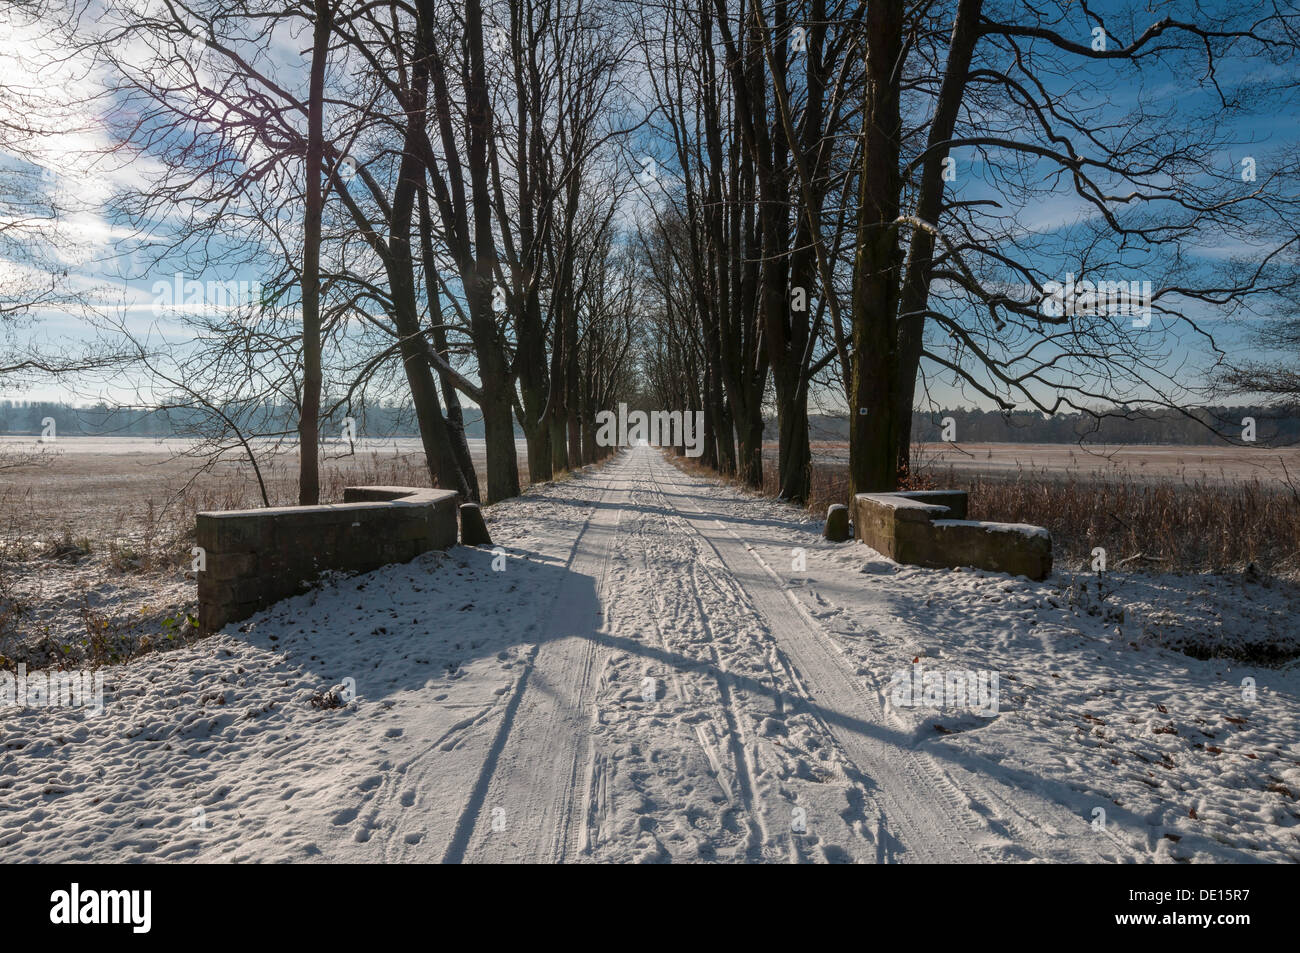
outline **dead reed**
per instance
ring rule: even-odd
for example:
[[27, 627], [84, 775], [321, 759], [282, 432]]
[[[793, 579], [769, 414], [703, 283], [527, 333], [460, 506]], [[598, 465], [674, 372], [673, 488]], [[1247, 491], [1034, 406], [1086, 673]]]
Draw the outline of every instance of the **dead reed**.
[[[1285, 578], [1300, 578], [1300, 491], [1284, 483], [1272, 484], [1256, 480], [1225, 484], [1104, 478], [1057, 477], [1026, 471], [1005, 478], [957, 476], [952, 471], [924, 470], [904, 482], [907, 489], [955, 488], [967, 490], [969, 519], [1042, 525], [1051, 532], [1057, 567], [1084, 570], [1092, 565], [1094, 547], [1106, 549], [1108, 565], [1176, 572], [1229, 572], [1249, 570]], [[848, 502], [848, 470], [845, 464], [813, 463], [809, 511], [823, 515], [830, 504]], [[765, 466], [763, 493], [775, 497], [778, 488], [774, 465]]]

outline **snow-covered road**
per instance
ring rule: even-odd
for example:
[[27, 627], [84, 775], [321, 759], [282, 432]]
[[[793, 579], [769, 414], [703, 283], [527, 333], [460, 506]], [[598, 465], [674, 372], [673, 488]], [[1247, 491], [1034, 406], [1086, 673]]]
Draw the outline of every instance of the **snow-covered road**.
[[[0, 860], [646, 861], [943, 862], [1046, 860], [1297, 860], [1300, 714], [1298, 672], [1190, 659], [1125, 632], [1136, 609], [1178, 600], [1134, 577], [1128, 624], [1093, 606], [1066, 578], [1038, 584], [997, 574], [898, 567], [857, 543], [825, 544], [816, 522], [788, 507], [682, 472], [651, 448], [638, 448], [572, 479], [543, 485], [488, 512], [499, 550], [462, 548], [323, 586], [186, 649], [145, 657], [109, 671], [104, 715], [44, 707], [0, 711]], [[894, 672], [997, 674], [996, 713], [944, 702], [915, 708], [893, 704]], [[1292, 611], [1263, 592], [1203, 591], [1221, 604], [1250, 603], [1253, 625], [1285, 625]]]

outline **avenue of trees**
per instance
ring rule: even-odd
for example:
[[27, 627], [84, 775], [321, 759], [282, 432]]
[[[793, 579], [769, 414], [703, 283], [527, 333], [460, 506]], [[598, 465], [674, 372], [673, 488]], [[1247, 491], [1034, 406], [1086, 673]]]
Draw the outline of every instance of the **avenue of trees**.
[[[1233, 144], [1276, 115], [1294, 115], [1300, 11], [1277, 4], [1251, 8], [1075, 3], [908, 3], [879, 0], [784, 2], [666, 0], [641, 18], [646, 74], [655, 94], [652, 124], [680, 175], [660, 191], [645, 259], [660, 294], [651, 317], [680, 356], [655, 365], [712, 412], [708, 461], [756, 486], [760, 484], [755, 435], [768, 381], [779, 428], [779, 483], [783, 497], [805, 499], [809, 480], [808, 398], [840, 407], [848, 423], [851, 491], [890, 489], [908, 472], [914, 412], [932, 378], [942, 377], [988, 405], [1043, 414], [1092, 413], [1097, 405], [1166, 408], [1188, 403], [1189, 345], [1228, 359], [1214, 332], [1215, 319], [1271, 312], [1295, 296], [1298, 151], [1292, 133], [1268, 147]], [[1044, 302], [1045, 287], [1139, 281], [1142, 300]], [[1219, 381], [1284, 397], [1295, 367], [1224, 365]]]
[[[519, 427], [533, 481], [600, 459], [595, 414], [624, 402], [704, 413], [704, 464], [758, 487], [773, 464], [782, 497], [806, 501], [810, 490], [810, 418], [831, 408], [846, 421], [851, 492], [892, 489], [909, 471], [915, 412], [938, 380], [990, 406], [1044, 416], [1086, 414], [1099, 405], [1177, 409], [1201, 379], [1222, 389], [1295, 399], [1295, 365], [1233, 360], [1220, 339], [1228, 323], [1272, 315], [1268, 344], [1292, 342], [1300, 253], [1300, 156], [1294, 127], [1300, 11], [1290, 5], [1092, 3], [1062, 0], [355, 0], [23, 0], [100, 83], [86, 103], [104, 127], [103, 159], [132, 167], [105, 214], [123, 236], [116, 274], [129, 289], [177, 274], [202, 282], [256, 278], [258, 293], [224, 308], [170, 306], [165, 318], [186, 332], [163, 339], [122, 312], [99, 319], [114, 360], [129, 361], [173, 406], [198, 408], [218, 429], [246, 427], [301, 443], [300, 502], [318, 501], [321, 425], [368, 403], [411, 405], [433, 483], [491, 502], [520, 492]], [[479, 485], [465, 420], [482, 420], [487, 482]], [[21, 116], [0, 114], [0, 135], [22, 142]], [[776, 417], [777, 457], [763, 457], [765, 420]], [[1218, 358], [1218, 367], [1192, 368], [1192, 353]]]
[[[635, 125], [621, 68], [626, 54], [609, 10], [577, 0], [500, 4], [323, 0], [283, 3], [262, 0], [138, 1], [72, 5], [97, 21], [66, 39], [100, 62], [107, 87], [99, 98], [114, 155], [140, 164], [144, 183], [118, 193], [112, 214], [139, 242], [127, 280], [179, 274], [201, 281], [257, 276], [258, 294], [228, 307], [171, 308], [167, 314], [192, 332], [180, 347], [132, 329], [125, 318], [107, 322], [110, 336], [125, 341], [150, 382], [165, 381], [178, 400], [208, 407], [219, 428], [251, 420], [242, 410], [285, 401], [295, 407], [302, 460], [300, 503], [317, 501], [320, 424], [361, 400], [398, 399], [412, 403], [432, 482], [473, 499], [500, 500], [520, 490], [514, 422], [524, 430], [530, 478], [543, 479], [603, 455], [587, 422], [627, 384], [634, 365], [635, 291], [620, 215], [630, 178], [621, 168], [620, 143]], [[480, 486], [464, 431], [467, 407], [483, 423], [487, 486]]]

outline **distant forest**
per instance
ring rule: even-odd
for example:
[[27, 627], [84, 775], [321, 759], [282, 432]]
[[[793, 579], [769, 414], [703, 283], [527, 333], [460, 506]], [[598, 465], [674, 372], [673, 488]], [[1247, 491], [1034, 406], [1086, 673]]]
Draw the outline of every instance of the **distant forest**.
[[[1047, 417], [1036, 411], [997, 412], [967, 409], [915, 412], [911, 434], [914, 442], [943, 442], [944, 418], [951, 418], [956, 443], [1066, 443], [1211, 445], [1242, 442], [1244, 419], [1255, 419], [1255, 443], [1262, 446], [1300, 445], [1300, 408], [1274, 406], [1200, 407], [1189, 411], [1151, 410], [1099, 417], [1078, 413]], [[44, 418], [54, 418], [59, 436], [194, 436], [207, 422], [207, 415], [199, 410], [70, 405], [66, 403], [0, 400], [0, 435], [40, 435]], [[382, 404], [355, 411], [358, 436], [419, 436], [412, 407]], [[257, 431], [293, 433], [296, 425], [296, 411], [288, 406], [262, 408]], [[847, 440], [847, 418], [810, 415], [811, 438], [815, 441]], [[483, 437], [482, 420], [474, 407], [465, 407], [466, 431], [470, 438]], [[322, 431], [328, 434], [342, 430], [343, 417], [322, 422]], [[776, 419], [767, 422], [764, 439], [777, 439]]]
[[[41, 435], [45, 418], [54, 418], [57, 436], [189, 437], [197, 435], [212, 423], [210, 413], [197, 408], [159, 409], [100, 405], [82, 406], [53, 402], [0, 400], [0, 435]], [[354, 410], [356, 434], [363, 437], [419, 436], [412, 406], [380, 405]], [[296, 433], [298, 410], [288, 405], [265, 405], [256, 409], [254, 435]], [[470, 438], [483, 436], [482, 418], [474, 407], [466, 407], [465, 412], [466, 433]], [[321, 417], [322, 434], [339, 434], [343, 428], [344, 416], [336, 414], [333, 418]], [[248, 408], [243, 406], [238, 416], [244, 420], [250, 419]]]
[[[1300, 444], [1300, 408], [1290, 406], [1195, 407], [1184, 412], [1176, 410], [1112, 411], [1111, 415], [1098, 417], [1084, 413], [1060, 414], [1049, 417], [1035, 411], [1000, 412], [965, 409], [914, 412], [912, 423], [912, 442], [944, 442], [945, 418], [951, 418], [955, 443], [1043, 443], [1215, 445], [1243, 443], [1244, 420], [1251, 417], [1255, 421], [1254, 444], [1261, 446], [1291, 446]], [[841, 417], [811, 416], [810, 425], [813, 440], [847, 440], [847, 421]]]

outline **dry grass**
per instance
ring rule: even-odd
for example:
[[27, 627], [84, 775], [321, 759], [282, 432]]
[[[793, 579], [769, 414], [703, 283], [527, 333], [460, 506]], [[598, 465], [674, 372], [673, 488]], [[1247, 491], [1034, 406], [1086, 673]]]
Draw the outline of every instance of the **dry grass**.
[[1093, 547], [1105, 548], [1111, 568], [1128, 559], [1127, 568], [1144, 565], [1158, 570], [1196, 572], [1255, 571], [1286, 578], [1300, 577], [1300, 500], [1291, 489], [1252, 482], [1226, 486], [1170, 483], [1137, 484], [1115, 481], [975, 480], [969, 484], [969, 518], [1044, 525], [1051, 532], [1059, 566], [1084, 570], [1091, 564]]
[[[196, 474], [197, 461], [187, 457], [156, 457], [68, 454], [38, 472], [13, 472], [11, 485], [0, 487], [0, 564], [47, 558], [74, 563], [92, 553], [106, 555], [112, 571], [133, 574], [165, 573], [189, 567], [197, 512], [259, 508], [264, 505], [261, 488], [251, 467], [236, 458]], [[346, 486], [367, 485], [431, 486], [422, 454], [388, 452], [326, 457], [321, 466], [321, 502], [342, 502]], [[296, 505], [299, 478], [295, 460], [287, 455], [262, 462], [261, 473], [270, 506]], [[520, 485], [527, 484], [527, 460], [520, 460]], [[486, 472], [479, 467], [480, 486], [486, 486]]]
[[[1247, 572], [1300, 580], [1300, 492], [1285, 483], [1267, 483], [1256, 480], [1222, 484], [1078, 478], [1060, 479], [1024, 471], [1011, 478], [957, 476], [951, 469], [929, 468], [909, 477], [903, 489], [963, 488], [969, 492], [969, 519], [1044, 525], [1052, 535], [1056, 566], [1062, 569], [1089, 570], [1094, 547], [1105, 548], [1111, 569], [1126, 559], [1125, 568], [1178, 572]], [[830, 504], [848, 502], [848, 469], [843, 463], [813, 463], [808, 511], [822, 516]], [[777, 495], [775, 466], [765, 458], [763, 494]], [[717, 479], [717, 474], [694, 462], [672, 458], [684, 470]]]
[[[10, 468], [0, 480], [0, 668], [112, 664], [146, 653], [184, 646], [198, 637], [192, 558], [197, 511], [262, 508], [262, 490], [249, 464], [236, 458], [197, 472], [195, 459], [132, 445], [119, 452], [62, 452], [41, 468]], [[322, 502], [341, 502], [347, 485], [431, 485], [423, 454], [386, 451], [326, 457], [321, 468]], [[297, 504], [297, 461], [287, 455], [263, 460], [262, 476], [271, 505]], [[526, 484], [526, 461], [521, 461], [520, 484]], [[486, 485], [486, 474], [479, 469], [480, 485]]]
[[0, 645], [5, 644], [9, 638], [18, 633], [22, 619], [30, 612], [30, 606], [26, 602], [14, 589], [9, 572], [3, 561], [0, 561]]

